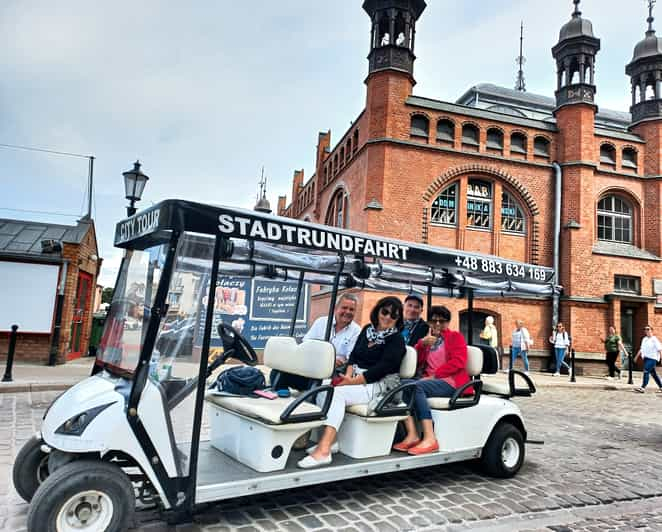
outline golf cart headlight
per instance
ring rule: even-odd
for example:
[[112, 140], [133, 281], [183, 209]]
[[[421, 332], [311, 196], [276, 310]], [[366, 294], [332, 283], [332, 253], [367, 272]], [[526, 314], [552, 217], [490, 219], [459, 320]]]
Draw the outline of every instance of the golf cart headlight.
[[59, 434], [80, 436], [93, 419], [101, 412], [116, 402], [112, 402], [98, 406], [78, 414], [70, 418], [61, 425], [55, 432]]

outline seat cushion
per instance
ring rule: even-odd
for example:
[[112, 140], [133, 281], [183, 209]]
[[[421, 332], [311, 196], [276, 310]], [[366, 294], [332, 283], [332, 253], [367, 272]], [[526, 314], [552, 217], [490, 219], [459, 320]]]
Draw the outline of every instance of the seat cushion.
[[[206, 400], [216, 405], [231, 411], [254, 419], [258, 419], [269, 424], [282, 424], [280, 417], [284, 410], [297, 398], [277, 398], [272, 400], [264, 398], [239, 397], [216, 395], [208, 391], [206, 395]], [[321, 408], [316, 405], [304, 401], [294, 412], [296, 414], [321, 413]]]
[[450, 398], [444, 397], [428, 397], [428, 404], [431, 409], [442, 410], [447, 410], [449, 407]]
[[495, 379], [487, 379], [483, 376], [481, 379], [483, 383], [482, 389], [482, 393], [500, 395], [508, 397], [510, 396], [510, 388], [508, 383]]

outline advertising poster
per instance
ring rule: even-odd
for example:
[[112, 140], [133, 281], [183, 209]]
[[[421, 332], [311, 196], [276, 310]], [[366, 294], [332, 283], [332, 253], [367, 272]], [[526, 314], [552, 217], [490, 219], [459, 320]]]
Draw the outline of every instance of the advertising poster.
[[[218, 323], [229, 324], [247, 339], [254, 349], [263, 349], [268, 338], [272, 336], [288, 336], [296, 302], [297, 292], [297, 283], [225, 276], [219, 276], [216, 290], [211, 341], [211, 348], [222, 348], [222, 342], [218, 334]], [[304, 285], [298, 310], [294, 336], [300, 339], [307, 330], [307, 323], [309, 311], [309, 287]], [[201, 313], [196, 336], [196, 347], [201, 347], [205, 320], [205, 314]]]

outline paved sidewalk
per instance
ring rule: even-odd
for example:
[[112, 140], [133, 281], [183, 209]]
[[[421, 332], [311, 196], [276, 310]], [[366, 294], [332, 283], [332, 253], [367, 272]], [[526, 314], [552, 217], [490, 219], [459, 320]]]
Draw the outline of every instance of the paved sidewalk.
[[[0, 382], [0, 393], [10, 393], [32, 391], [65, 390], [90, 375], [94, 358], [84, 357], [65, 364], [51, 367], [52, 366], [19, 363], [13, 365], [13, 382]], [[642, 376], [641, 372], [633, 372], [633, 385], [627, 385], [627, 372], [623, 372], [623, 379], [608, 380], [604, 377], [576, 376], [576, 383], [571, 383], [568, 375], [553, 377], [551, 373], [532, 372], [529, 374], [536, 386], [546, 388], [572, 388], [579, 389], [588, 388], [614, 390], [629, 390], [641, 384]], [[489, 377], [507, 383], [507, 373], [503, 371], [496, 375]], [[655, 387], [655, 383], [651, 382], [649, 386], [651, 392]], [[0, 364], [0, 372], [4, 373], [4, 366]]]

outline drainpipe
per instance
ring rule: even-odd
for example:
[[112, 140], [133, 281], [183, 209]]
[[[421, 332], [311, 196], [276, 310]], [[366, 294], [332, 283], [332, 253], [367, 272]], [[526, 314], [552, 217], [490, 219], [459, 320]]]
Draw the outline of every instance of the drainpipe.
[[60, 280], [56, 299], [55, 320], [53, 334], [49, 354], [48, 366], [55, 366], [57, 358], [59, 346], [64, 299], [66, 281], [69, 261], [65, 260], [62, 265]]
[[[560, 240], [561, 218], [562, 170], [561, 166], [556, 162], [552, 162], [555, 173], [555, 185], [554, 208], [554, 229], [553, 252], [553, 265], [555, 280], [555, 284], [559, 284], [560, 280], [560, 271], [559, 267], [560, 255]], [[560, 294], [555, 291], [553, 295], [552, 312], [552, 325], [556, 324], [559, 320]]]

